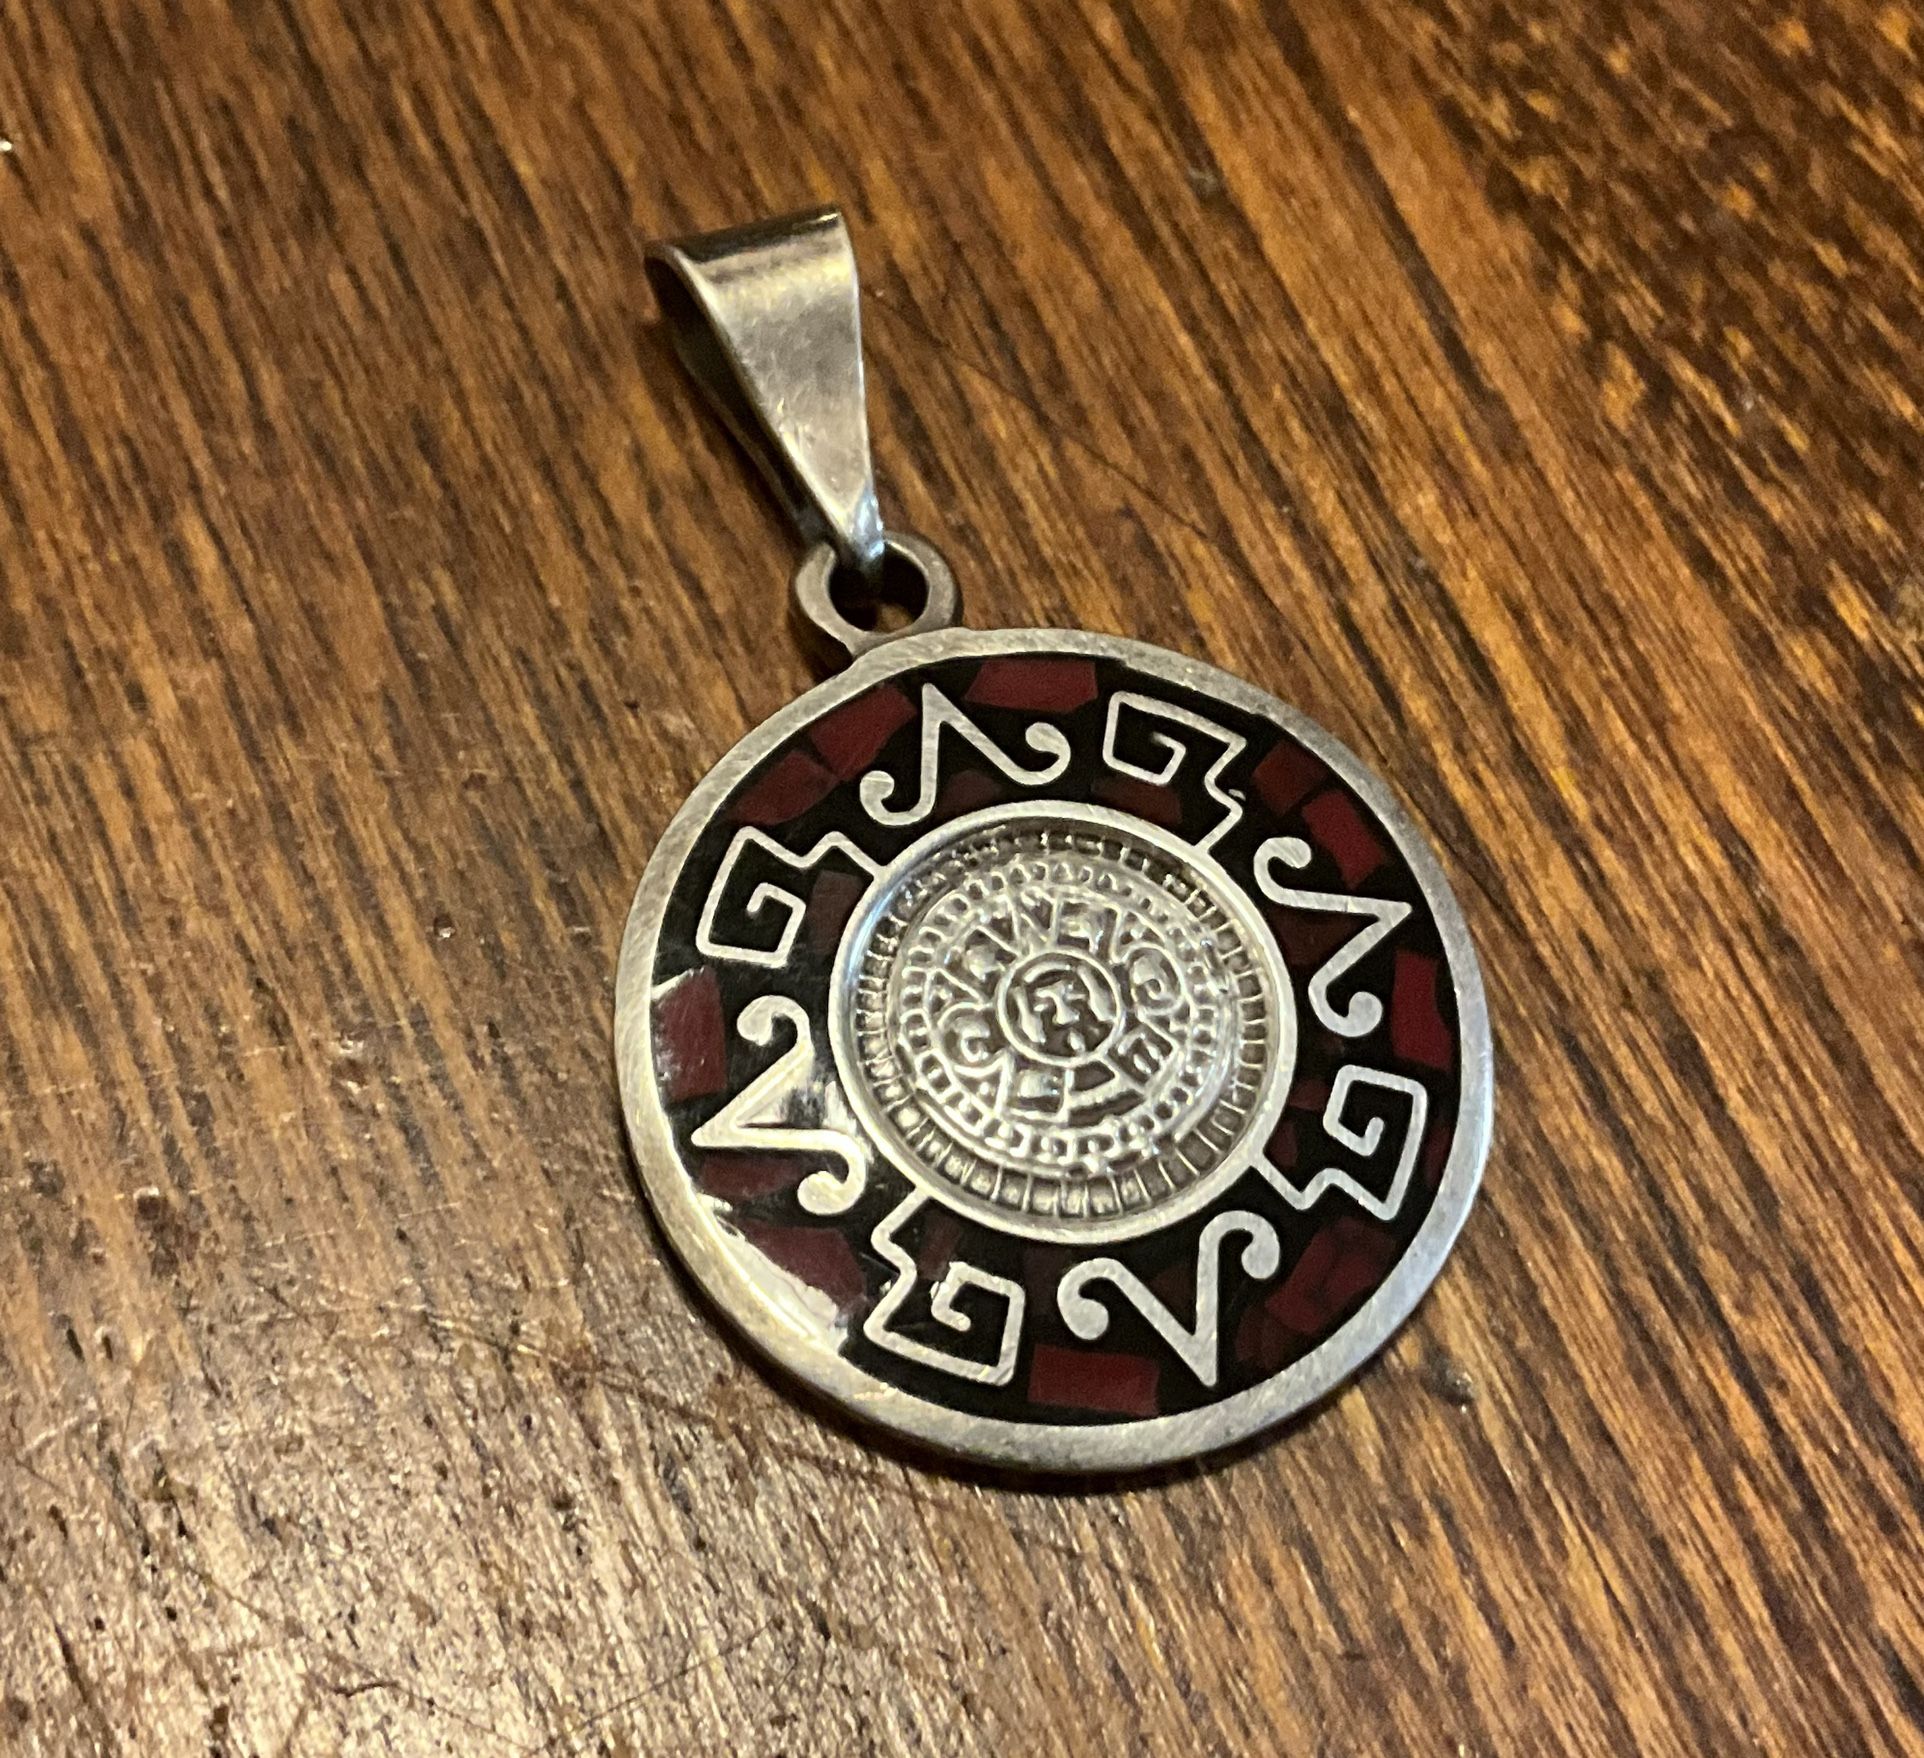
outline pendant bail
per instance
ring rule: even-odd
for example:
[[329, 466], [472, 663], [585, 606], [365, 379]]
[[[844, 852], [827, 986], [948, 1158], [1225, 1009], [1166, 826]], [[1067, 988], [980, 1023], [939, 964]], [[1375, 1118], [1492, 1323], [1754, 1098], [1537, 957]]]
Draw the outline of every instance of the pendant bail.
[[849, 233], [839, 209], [825, 208], [648, 246], [648, 275], [679, 355], [742, 445], [758, 463], [809, 544], [827, 542], [839, 561], [873, 578], [884, 557], [884, 533], [875, 490], [866, 416], [857, 270]]

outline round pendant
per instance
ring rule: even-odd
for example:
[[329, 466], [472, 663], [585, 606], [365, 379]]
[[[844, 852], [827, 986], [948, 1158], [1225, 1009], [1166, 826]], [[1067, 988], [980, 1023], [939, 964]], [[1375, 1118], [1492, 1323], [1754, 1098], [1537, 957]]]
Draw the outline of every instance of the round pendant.
[[1473, 1200], [1489, 1138], [1492, 1064], [1479, 975], [1460, 914], [1435, 860], [1381, 783], [1327, 733], [1251, 686], [1194, 661], [1126, 640], [1076, 633], [949, 630], [882, 644], [752, 732], [703, 781], [664, 837], [635, 898], [618, 970], [617, 1055], [627, 1123], [646, 1192], [666, 1234], [716, 1307], [765, 1354], [861, 1418], [960, 1456], [1047, 1470], [1129, 1469], [1219, 1448], [1302, 1410], [1366, 1361], [1406, 1317], [1435, 1275]]

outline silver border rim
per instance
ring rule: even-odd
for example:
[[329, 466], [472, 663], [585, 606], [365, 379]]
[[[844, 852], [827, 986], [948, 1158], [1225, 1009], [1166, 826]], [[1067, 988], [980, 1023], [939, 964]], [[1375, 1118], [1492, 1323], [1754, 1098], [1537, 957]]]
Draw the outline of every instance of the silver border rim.
[[[1226, 1448], [1307, 1409], [1367, 1363], [1403, 1324], [1435, 1279], [1472, 1205], [1486, 1160], [1492, 1124], [1493, 1062], [1481, 973], [1460, 908], [1428, 843], [1382, 781], [1322, 727], [1250, 684], [1200, 661], [1128, 639], [1079, 631], [950, 629], [880, 647], [795, 700], [745, 735], [701, 780], [663, 835], [644, 873], [627, 920], [617, 972], [615, 1030], [617, 1073], [632, 1151], [657, 1222], [705, 1294], [762, 1353], [852, 1414], [955, 1456], [1018, 1469], [1061, 1472], [1138, 1470]], [[1390, 1274], [1348, 1324], [1273, 1378], [1198, 1411], [1106, 1425], [1029, 1425], [982, 1417], [933, 1403], [874, 1378], [794, 1327], [739, 1264], [727, 1235], [682, 1168], [653, 1077], [651, 986], [662, 922], [676, 880], [697, 836], [750, 770], [775, 747], [821, 713], [900, 671], [945, 659], [1026, 654], [1042, 650], [1111, 658], [1185, 688], [1209, 693], [1276, 724], [1319, 756], [1367, 803], [1410, 866], [1437, 922], [1457, 1001], [1461, 1050], [1460, 1099], [1454, 1143], [1429, 1214]]]

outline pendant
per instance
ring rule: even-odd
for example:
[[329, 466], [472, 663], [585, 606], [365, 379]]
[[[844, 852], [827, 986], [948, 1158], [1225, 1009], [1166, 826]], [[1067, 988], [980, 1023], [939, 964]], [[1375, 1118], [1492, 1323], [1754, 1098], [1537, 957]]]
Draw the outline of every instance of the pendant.
[[[930, 544], [882, 528], [870, 467], [854, 256], [841, 216], [830, 210], [651, 248], [649, 271], [682, 357], [789, 508], [809, 545], [792, 584], [799, 623], [851, 663], [750, 733], [699, 784], [649, 862], [626, 928], [617, 983], [617, 1066], [635, 1161], [662, 1230], [717, 1309], [766, 1355], [859, 1418], [960, 1457], [1049, 1471], [1130, 1470], [1226, 1446], [1304, 1409], [1364, 1364], [1410, 1313], [1440, 1268], [1475, 1196], [1490, 1134], [1493, 1067], [1481, 981], [1464, 922], [1437, 861], [1383, 784], [1327, 732], [1257, 689], [1200, 662], [1132, 641], [1081, 632], [965, 630], [951, 573]], [[888, 632], [843, 614], [847, 588], [906, 580], [921, 602], [908, 626]]]

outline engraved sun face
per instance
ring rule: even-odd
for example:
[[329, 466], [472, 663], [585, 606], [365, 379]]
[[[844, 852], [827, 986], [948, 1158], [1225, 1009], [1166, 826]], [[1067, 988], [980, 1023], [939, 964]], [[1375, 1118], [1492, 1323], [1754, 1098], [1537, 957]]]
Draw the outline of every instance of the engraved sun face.
[[904, 1169], [955, 1205], [1043, 1237], [1108, 1237], [1158, 1223], [1204, 1199], [1219, 1174], [1234, 1174], [1253, 1135], [1273, 1121], [1271, 1098], [1286, 1083], [1294, 1030], [1287, 997], [1247, 905], [1206, 858], [1114, 813], [1059, 807], [993, 810], [944, 828], [909, 850], [882, 879], [842, 946], [831, 1014], [839, 1061], [853, 1104]]
[[1127, 1017], [1122, 991], [1110, 973], [1089, 953], [1071, 945], [1033, 954], [1008, 970], [996, 987], [995, 1016], [1006, 1041], [1019, 1053], [1041, 1061], [1071, 1068], [1103, 1054], [1118, 1038]]

